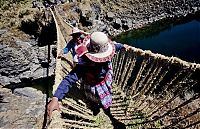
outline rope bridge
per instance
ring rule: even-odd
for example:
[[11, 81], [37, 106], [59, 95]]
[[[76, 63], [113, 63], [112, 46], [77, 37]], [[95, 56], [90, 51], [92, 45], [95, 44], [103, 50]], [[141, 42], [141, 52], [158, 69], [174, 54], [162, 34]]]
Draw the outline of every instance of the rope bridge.
[[[155, 54], [150, 51], [145, 51], [131, 46], [131, 49], [127, 51], [120, 51], [116, 53], [113, 59], [114, 82], [113, 85], [113, 103], [111, 109], [112, 115], [118, 120], [122, 122], [126, 125], [126, 128], [190, 128], [195, 129], [200, 128], [200, 78], [199, 80], [200, 72], [200, 64], [186, 62], [176, 57], [167, 57], [159, 54]], [[97, 116], [93, 116], [91, 111], [87, 107], [82, 94], [79, 83], [77, 83], [77, 86], [73, 86], [66, 98], [62, 102], [62, 113], [54, 112], [54, 116], [49, 128], [81, 128], [86, 129], [113, 128], [107, 116], [106, 116], [101, 111]], [[57, 30], [57, 52], [64, 48], [66, 44], [65, 40], [69, 41], [69, 37], [72, 27], [62, 19], [67, 16], [55, 8], [53, 12], [51, 9], [54, 18]], [[57, 59], [56, 63], [55, 78], [55, 84], [53, 87], [53, 92], [57, 89], [58, 85], [68, 72], [70, 71], [71, 67], [66, 59]], [[72, 59], [69, 53], [67, 59]]]

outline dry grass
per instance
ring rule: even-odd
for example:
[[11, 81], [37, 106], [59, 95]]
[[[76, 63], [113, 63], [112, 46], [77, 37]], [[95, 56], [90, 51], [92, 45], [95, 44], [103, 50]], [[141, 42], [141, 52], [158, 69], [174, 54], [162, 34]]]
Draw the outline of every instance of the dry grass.
[[31, 8], [32, 6], [31, 0], [18, 1], [14, 1], [10, 0], [11, 1], [5, 1], [1, 3], [0, 4], [0, 26], [1, 30], [2, 28], [6, 29], [11, 33], [7, 33], [7, 37], [1, 37], [1, 41], [4, 40], [4, 42], [8, 42], [14, 40], [10, 37], [16, 37], [22, 40], [26, 40], [30, 37], [21, 31], [20, 30], [21, 22], [24, 21], [34, 20], [35, 17], [34, 17], [36, 13], [36, 9], [33, 9]]

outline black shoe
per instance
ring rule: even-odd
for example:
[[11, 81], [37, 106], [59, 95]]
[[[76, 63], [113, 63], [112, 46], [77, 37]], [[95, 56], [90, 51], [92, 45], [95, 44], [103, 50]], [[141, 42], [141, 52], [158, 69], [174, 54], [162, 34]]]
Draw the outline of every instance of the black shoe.
[[92, 109], [93, 113], [94, 116], [99, 115], [97, 114], [101, 111], [99, 110], [101, 109], [97, 108], [93, 110]]
[[89, 107], [91, 111], [92, 111], [94, 116], [98, 115], [100, 111], [100, 109], [99, 105], [95, 105], [97, 104], [93, 105], [90, 107]]
[[126, 128], [125, 124], [121, 122], [116, 119], [114, 119], [113, 121], [112, 119], [112, 124], [114, 127], [114, 129], [126, 129]]

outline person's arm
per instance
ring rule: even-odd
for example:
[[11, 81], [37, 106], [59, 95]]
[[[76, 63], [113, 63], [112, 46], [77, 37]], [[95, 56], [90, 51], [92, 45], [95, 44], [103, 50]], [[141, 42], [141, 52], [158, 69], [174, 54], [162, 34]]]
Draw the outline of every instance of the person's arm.
[[75, 67], [61, 82], [58, 87], [53, 96], [56, 97], [60, 100], [64, 97], [66, 93], [68, 93], [69, 90], [72, 86], [74, 84], [79, 80], [79, 76], [78, 78], [77, 73], [79, 71], [75, 70], [78, 68]]
[[66, 54], [70, 51], [70, 49], [74, 47], [75, 45], [75, 44], [71, 39], [69, 42], [63, 50], [63, 53]]
[[123, 44], [115, 42], [114, 43], [116, 51], [119, 51], [123, 49], [127, 50], [132, 47], [127, 45], [128, 44]]
[[63, 55], [68, 53], [70, 50], [71, 49], [76, 46], [75, 45], [75, 44], [71, 39], [64, 49], [62, 49], [58, 55], [58, 59], [59, 58], [63, 57]]
[[51, 120], [52, 116], [52, 112], [55, 110], [60, 110], [59, 107], [58, 100], [62, 99], [64, 96], [69, 90], [72, 86], [72, 85], [78, 81], [80, 76], [78, 72], [80, 71], [80, 69], [77, 65], [62, 81], [59, 85], [52, 98], [51, 102], [48, 104], [47, 109], [48, 115]]

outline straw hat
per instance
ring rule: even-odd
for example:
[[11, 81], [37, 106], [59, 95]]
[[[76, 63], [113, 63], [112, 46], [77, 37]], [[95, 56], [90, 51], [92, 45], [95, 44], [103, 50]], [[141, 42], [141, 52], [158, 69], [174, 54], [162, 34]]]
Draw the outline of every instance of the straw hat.
[[107, 37], [107, 35], [102, 32], [93, 32], [92, 34], [84, 38], [83, 45], [80, 45], [77, 49], [77, 53], [79, 56], [79, 57], [83, 55], [84, 53], [91, 61], [98, 62], [103, 62], [110, 61], [111, 59], [114, 55], [115, 51], [115, 47], [111, 40]]
[[77, 27], [73, 27], [72, 29], [72, 33], [69, 35], [71, 36], [75, 34], [81, 34], [82, 33]]

